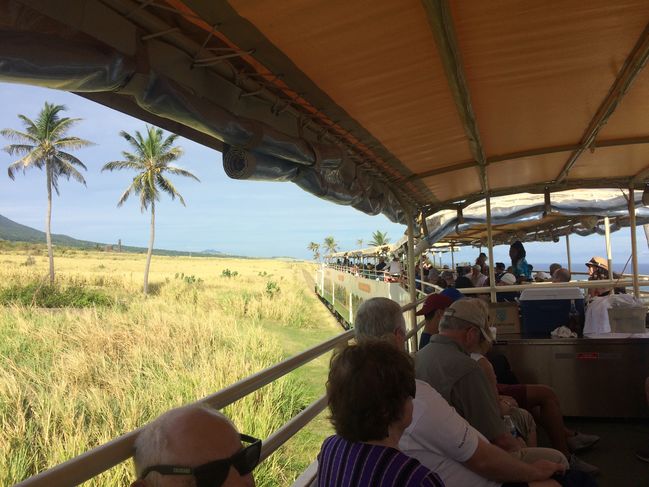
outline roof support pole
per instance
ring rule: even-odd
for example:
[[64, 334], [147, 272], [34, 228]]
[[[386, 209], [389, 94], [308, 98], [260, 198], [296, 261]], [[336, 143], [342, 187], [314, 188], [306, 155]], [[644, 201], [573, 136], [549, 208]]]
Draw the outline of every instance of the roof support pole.
[[566, 234], [565, 238], [566, 244], [567, 264], [568, 270], [571, 274], [572, 271], [571, 258], [570, 241], [569, 234]]
[[[407, 269], [408, 287], [411, 305], [417, 301], [415, 275], [415, 253], [414, 238], [415, 224], [413, 215], [411, 211], [405, 210], [408, 225], [407, 234], [408, 239], [407, 244], [407, 255], [408, 265]], [[416, 330], [417, 325], [415, 312], [417, 308], [414, 308], [408, 311], [410, 318], [410, 330]], [[410, 352], [413, 353], [417, 351], [417, 335], [416, 331], [410, 339]]]
[[567, 176], [569, 172], [583, 152], [593, 145], [599, 132], [616, 109], [645, 65], [649, 57], [649, 24], [645, 28], [628, 57], [605, 98], [587, 127], [583, 135], [578, 149], [573, 151], [556, 179], [557, 183], [563, 181]]
[[613, 279], [613, 269], [611, 245], [610, 234], [610, 221], [608, 216], [604, 218], [605, 230], [605, 234], [606, 252], [608, 264], [609, 274], [609, 279]]
[[491, 214], [491, 197], [487, 192], [486, 201], [486, 214], [487, 236], [488, 255], [489, 263], [489, 272], [490, 294], [491, 303], [497, 302], [496, 295], [495, 269], [493, 251], [492, 215]]
[[636, 299], [640, 299], [639, 280], [639, 276], [637, 250], [636, 221], [636, 212], [634, 190], [633, 185], [629, 189], [629, 199], [628, 203], [629, 213], [629, 225], [631, 233], [632, 266], [633, 272], [633, 285], [634, 295]]
[[480, 174], [480, 179], [483, 193], [487, 191], [486, 170], [486, 158], [480, 137], [460, 54], [448, 0], [422, 0], [442, 63], [455, 103], [467, 137], [472, 155], [477, 163]]
[[455, 272], [455, 265], [454, 252], [455, 252], [454, 248], [454, 244], [452, 242], [451, 245], [451, 255], [452, 267], [452, 271]]

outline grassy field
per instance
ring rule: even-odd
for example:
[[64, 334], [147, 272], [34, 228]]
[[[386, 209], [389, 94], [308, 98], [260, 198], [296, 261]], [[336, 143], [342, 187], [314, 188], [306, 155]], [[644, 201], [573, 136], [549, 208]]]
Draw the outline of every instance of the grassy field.
[[[57, 288], [51, 289], [43, 283], [48, 270], [45, 254], [37, 255], [31, 252], [0, 251], [0, 347], [0, 485], [9, 485], [146, 423], [169, 408], [194, 401], [340, 332], [337, 324], [313, 294], [303, 271], [313, 271], [307, 264], [268, 260], [241, 260], [214, 258], [154, 257], [151, 274], [152, 295], [145, 299], [140, 293], [144, 256], [59, 249], [56, 256]], [[242, 431], [262, 439], [322, 394], [329, 356], [323, 357], [225, 409]], [[323, 415], [257, 469], [256, 478], [260, 486], [287, 485], [312, 461], [330, 428]], [[132, 479], [132, 468], [129, 461], [83, 485], [127, 485]], [[66, 292], [91, 296], [73, 308], [56, 307]]]

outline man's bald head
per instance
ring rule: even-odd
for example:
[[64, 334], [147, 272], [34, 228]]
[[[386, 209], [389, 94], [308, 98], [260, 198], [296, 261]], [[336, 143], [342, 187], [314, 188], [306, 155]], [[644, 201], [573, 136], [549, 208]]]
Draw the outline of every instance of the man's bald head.
[[[136, 440], [134, 460], [137, 478], [141, 477], [142, 472], [148, 467], [162, 464], [189, 467], [195, 467], [215, 460], [228, 458], [241, 450], [240, 435], [231, 421], [221, 413], [205, 406], [191, 405], [168, 411], [146, 426]], [[143, 482], [135, 485], [150, 487], [166, 487], [192, 485], [192, 479], [185, 476], [163, 476], [156, 472], [151, 472]], [[230, 468], [230, 472], [223, 486], [254, 486], [252, 475], [240, 476], [234, 468]]]

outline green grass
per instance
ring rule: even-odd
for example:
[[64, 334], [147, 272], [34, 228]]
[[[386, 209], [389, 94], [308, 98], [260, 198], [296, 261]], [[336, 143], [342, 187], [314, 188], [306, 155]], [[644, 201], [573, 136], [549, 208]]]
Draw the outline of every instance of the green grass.
[[65, 287], [58, 285], [46, 285], [36, 282], [32, 282], [25, 284], [13, 284], [5, 288], [0, 289], [0, 305], [6, 305], [15, 304], [25, 306], [31, 306], [47, 308], [62, 308], [66, 307], [77, 308], [83, 308], [97, 306], [109, 306], [113, 304], [113, 299], [100, 291], [77, 285], [73, 285]]
[[[54, 310], [47, 310], [44, 303], [25, 303], [33, 290], [29, 283], [42, 282], [47, 273], [47, 257], [36, 256], [33, 265], [24, 266], [25, 254], [5, 251], [0, 256], [0, 296], [17, 296], [0, 310], [0, 485], [10, 485], [138, 427], [170, 408], [195, 401], [342, 331], [310, 290], [306, 290], [302, 273], [303, 265], [264, 261], [154, 257], [150, 282], [155, 292], [145, 299], [140, 293], [143, 259], [132, 255], [84, 253], [56, 258], [57, 280], [55, 288], [44, 295], [67, 296]], [[262, 439], [323, 394], [329, 356], [324, 356], [224, 409], [242, 431]], [[323, 415], [262, 464], [255, 474], [259, 486], [288, 485], [314, 458], [324, 437], [331, 431]], [[84, 485], [128, 485], [132, 478], [130, 462], [112, 469]], [[103, 296], [110, 301], [91, 303], [89, 307], [72, 306], [71, 296]], [[224, 278], [223, 269], [238, 273]], [[269, 281], [276, 283], [268, 293]]]

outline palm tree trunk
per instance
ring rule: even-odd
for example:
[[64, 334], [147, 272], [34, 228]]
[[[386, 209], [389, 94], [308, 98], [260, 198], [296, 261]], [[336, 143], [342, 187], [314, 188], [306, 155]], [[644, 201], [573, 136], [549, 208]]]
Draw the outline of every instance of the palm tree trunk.
[[53, 252], [51, 234], [51, 224], [52, 202], [52, 181], [51, 166], [48, 161], [46, 164], [47, 184], [47, 191], [48, 201], [46, 221], [46, 238], [49, 262], [49, 272], [50, 284], [53, 285], [55, 276], [54, 271], [54, 267]]
[[150, 237], [149, 245], [147, 253], [147, 256], [144, 274], [144, 294], [147, 295], [148, 293], [148, 278], [153, 248], [155, 235], [155, 206], [152, 201], [151, 210]]

